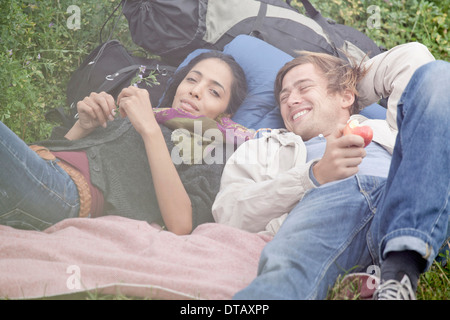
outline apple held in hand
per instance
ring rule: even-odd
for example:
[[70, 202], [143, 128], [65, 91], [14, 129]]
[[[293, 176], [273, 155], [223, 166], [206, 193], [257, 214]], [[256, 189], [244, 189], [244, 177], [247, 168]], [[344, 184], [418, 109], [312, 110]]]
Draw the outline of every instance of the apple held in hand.
[[352, 120], [347, 123], [347, 124], [343, 131], [343, 134], [346, 135], [351, 134], [355, 134], [361, 136], [364, 140], [365, 145], [363, 146], [365, 147], [372, 141], [373, 135], [373, 131], [371, 127], [366, 125], [360, 125], [358, 121], [356, 120]]

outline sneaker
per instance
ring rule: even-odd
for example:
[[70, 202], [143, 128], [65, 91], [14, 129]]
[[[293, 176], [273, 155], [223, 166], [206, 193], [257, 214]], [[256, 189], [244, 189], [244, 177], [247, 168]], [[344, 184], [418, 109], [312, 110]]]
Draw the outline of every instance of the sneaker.
[[374, 293], [373, 298], [376, 300], [416, 300], [415, 293], [412, 288], [412, 286], [409, 277], [405, 274], [400, 282], [396, 280], [389, 280], [380, 284], [380, 285]]

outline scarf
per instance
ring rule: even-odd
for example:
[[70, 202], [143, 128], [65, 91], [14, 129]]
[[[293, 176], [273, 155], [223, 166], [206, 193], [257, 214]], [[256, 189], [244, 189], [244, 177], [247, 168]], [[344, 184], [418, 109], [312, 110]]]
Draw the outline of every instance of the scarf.
[[[175, 162], [189, 164], [199, 164], [204, 162], [223, 162], [223, 152], [234, 152], [239, 145], [248, 140], [254, 137], [255, 131], [247, 128], [231, 120], [229, 116], [222, 114], [215, 119], [211, 119], [204, 116], [195, 116], [181, 109], [167, 108], [153, 108], [157, 122], [173, 130], [171, 139], [176, 148], [175, 153], [172, 149], [172, 158]], [[232, 154], [227, 154], [227, 158], [231, 155]]]

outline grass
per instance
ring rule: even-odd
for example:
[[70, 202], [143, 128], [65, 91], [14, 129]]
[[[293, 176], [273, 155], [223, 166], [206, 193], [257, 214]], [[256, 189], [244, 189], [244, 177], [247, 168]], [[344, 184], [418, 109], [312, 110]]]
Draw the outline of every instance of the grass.
[[[445, 255], [441, 254], [440, 256], [441, 260], [439, 262], [435, 260], [429, 270], [420, 276], [416, 293], [417, 300], [450, 300], [450, 258], [448, 249]], [[343, 278], [339, 278], [336, 282], [335, 286], [329, 292], [327, 300], [360, 300], [360, 294], [359, 292], [360, 284], [355, 281], [353, 282], [344, 282]]]
[[447, 251], [446, 261], [446, 265], [443, 265], [443, 263], [437, 262], [433, 263], [433, 264], [429, 271], [421, 275], [419, 282], [417, 293], [417, 298], [420, 300], [450, 300], [450, 265], [449, 256]]

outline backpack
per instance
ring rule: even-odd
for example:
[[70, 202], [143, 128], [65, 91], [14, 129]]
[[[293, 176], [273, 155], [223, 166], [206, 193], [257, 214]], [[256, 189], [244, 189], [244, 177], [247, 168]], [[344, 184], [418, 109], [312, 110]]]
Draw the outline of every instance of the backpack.
[[324, 18], [311, 4], [308, 0], [302, 0], [308, 16], [301, 14], [287, 2], [280, 0], [143, 0], [137, 1], [123, 0], [123, 13], [128, 21], [133, 42], [139, 46], [159, 56], [165, 61], [173, 65], [179, 65], [189, 53], [200, 48], [222, 50], [226, 44], [240, 34], [245, 34], [254, 36], [293, 56], [300, 50], [328, 53], [346, 59], [343, 51], [359, 60], [366, 56], [372, 57], [383, 51], [373, 41], [364, 34], [353, 28], [335, 23]]
[[149, 93], [152, 106], [157, 106], [161, 97], [163, 96], [167, 83], [175, 71], [176, 68], [163, 63], [159, 60], [133, 55], [117, 40], [109, 40], [97, 46], [82, 62], [82, 63], [74, 72], [69, 80], [66, 90], [67, 104], [70, 106], [68, 115], [64, 108], [56, 108], [49, 111], [46, 115], [47, 120], [58, 121], [65, 127], [71, 128], [76, 120], [77, 109], [76, 108], [78, 101], [82, 100], [92, 92], [106, 92], [112, 95], [115, 100], [123, 88], [130, 86], [133, 78], [140, 74], [144, 78], [153, 73], [158, 84], [150, 85], [143, 81], [135, 84], [140, 88], [146, 89]]

